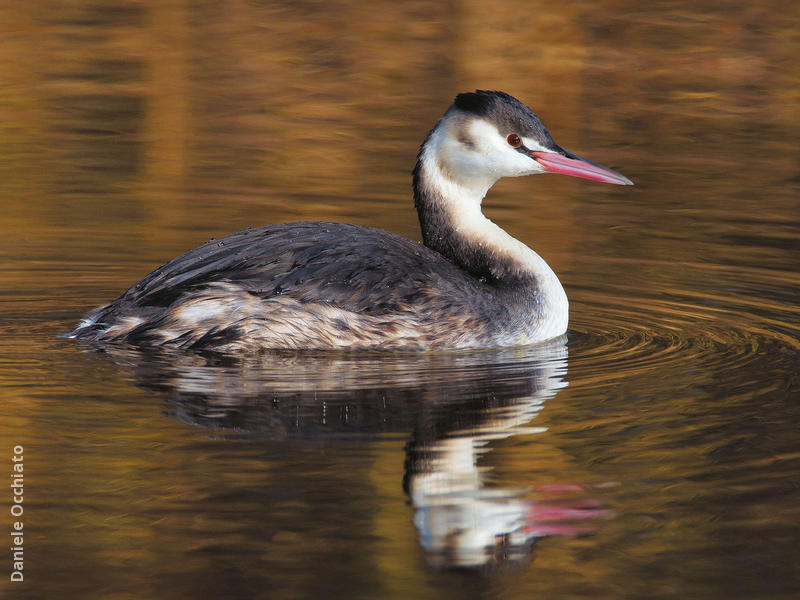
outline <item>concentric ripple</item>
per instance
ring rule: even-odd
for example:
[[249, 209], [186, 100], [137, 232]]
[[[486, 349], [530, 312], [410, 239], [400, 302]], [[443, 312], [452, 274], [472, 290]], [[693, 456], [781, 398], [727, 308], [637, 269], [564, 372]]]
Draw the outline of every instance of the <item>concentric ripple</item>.
[[[800, 308], [781, 298], [780, 291], [793, 287], [800, 289], [800, 278], [793, 273], [774, 271], [761, 272], [704, 265], [691, 265], [695, 276], [702, 281], [704, 271], [713, 270], [716, 283], [728, 281], [727, 289], [705, 290], [695, 288], [668, 286], [648, 290], [620, 289], [619, 283], [611, 288], [606, 280], [599, 288], [585, 287], [571, 289], [572, 321], [570, 331], [570, 379], [586, 377], [594, 384], [604, 381], [612, 382], [646, 370], [696, 366], [729, 372], [752, 367], [755, 360], [764, 354], [800, 357]], [[753, 285], [743, 286], [741, 280], [752, 282], [758, 281], [760, 296], [751, 295]], [[766, 302], [764, 288], [773, 286], [774, 291]]]

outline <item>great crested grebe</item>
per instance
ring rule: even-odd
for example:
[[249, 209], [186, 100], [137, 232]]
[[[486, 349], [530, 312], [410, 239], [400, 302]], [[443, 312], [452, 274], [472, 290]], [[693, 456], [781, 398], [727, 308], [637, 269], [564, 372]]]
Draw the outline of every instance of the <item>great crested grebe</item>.
[[500, 178], [552, 172], [614, 184], [631, 185], [629, 178], [577, 156], [557, 145], [532, 110], [505, 92], [479, 91], [459, 94], [422, 144], [413, 174], [413, 189], [424, 245], [379, 229], [339, 223], [297, 222], [250, 229], [207, 243], [176, 258], [144, 277], [113, 302], [95, 309], [67, 336], [94, 341], [228, 351], [275, 349], [437, 349], [491, 347], [531, 344], [564, 334], [568, 323], [568, 299], [556, 275], [540, 256], [482, 215], [481, 201], [491, 186]]

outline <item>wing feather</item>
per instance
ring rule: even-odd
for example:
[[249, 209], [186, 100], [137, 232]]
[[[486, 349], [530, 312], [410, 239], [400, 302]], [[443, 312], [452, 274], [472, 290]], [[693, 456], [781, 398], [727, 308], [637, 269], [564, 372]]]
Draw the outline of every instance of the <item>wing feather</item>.
[[452, 295], [454, 299], [463, 298], [482, 284], [435, 252], [413, 241], [382, 230], [339, 223], [297, 222], [246, 230], [205, 244], [178, 257], [152, 272], [128, 290], [115, 302], [143, 307], [166, 307], [185, 294], [219, 282], [233, 283], [262, 299], [284, 294], [302, 302], [323, 302], [358, 313], [379, 314], [414, 305], [423, 290], [436, 290], [437, 295]]

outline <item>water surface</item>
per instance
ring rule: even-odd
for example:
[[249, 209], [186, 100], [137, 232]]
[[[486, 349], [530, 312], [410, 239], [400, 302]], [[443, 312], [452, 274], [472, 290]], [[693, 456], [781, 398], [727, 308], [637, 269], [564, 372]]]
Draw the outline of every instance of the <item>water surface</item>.
[[[0, 587], [12, 598], [378, 598], [791, 598], [800, 594], [800, 447], [800, 330], [799, 19], [796, 7], [760, 2], [586, 3], [558, 6], [521, 2], [418, 3], [255, 2], [238, 4], [26, 3], [0, 9], [0, 79], [0, 233], [0, 454], [10, 474], [13, 445], [25, 447], [25, 582], [10, 584], [11, 550], [0, 552]], [[418, 240], [409, 175], [418, 145], [457, 91], [501, 88], [533, 106], [561, 145], [628, 175], [637, 185], [628, 189], [552, 176], [501, 181], [484, 201], [488, 215], [545, 257], [560, 276], [571, 302], [571, 328], [566, 338], [535, 348], [427, 354], [281, 354], [242, 359], [111, 347], [105, 353], [57, 337], [87, 312], [174, 256], [211, 238], [252, 226], [303, 219], [334, 220], [377, 226]]]

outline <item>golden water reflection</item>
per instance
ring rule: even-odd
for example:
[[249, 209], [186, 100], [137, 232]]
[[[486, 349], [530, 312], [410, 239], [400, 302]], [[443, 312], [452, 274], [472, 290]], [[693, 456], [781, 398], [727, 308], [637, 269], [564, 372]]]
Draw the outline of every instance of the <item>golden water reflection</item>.
[[[494, 598], [565, 597], [795, 597], [800, 589], [797, 567], [797, 413], [800, 270], [797, 132], [800, 128], [800, 5], [773, 1], [575, 2], [492, 1], [159, 3], [37, 0], [0, 5], [0, 236], [0, 439], [20, 441], [39, 484], [30, 508], [40, 532], [28, 556], [37, 580], [20, 597], [259, 597], [269, 592], [280, 597]], [[500, 182], [484, 202], [489, 217], [538, 251], [557, 271], [571, 300], [569, 382], [535, 415], [536, 397], [546, 389], [543, 367], [509, 374], [519, 389], [498, 385], [504, 399], [493, 409], [487, 366], [410, 366], [432, 381], [365, 362], [357, 377], [341, 364], [317, 361], [311, 374], [290, 361], [268, 376], [278, 394], [297, 392], [277, 407], [261, 395], [264, 373], [248, 377], [228, 365], [181, 363], [142, 367], [141, 357], [117, 367], [56, 337], [94, 306], [113, 298], [153, 268], [212, 237], [272, 222], [324, 218], [377, 226], [418, 240], [409, 176], [419, 143], [456, 93], [475, 88], [504, 89], [532, 106], [564, 147], [622, 171], [638, 184], [625, 190], [550, 176]], [[455, 553], [412, 523], [428, 492], [410, 508], [400, 485], [409, 448], [423, 475], [439, 454], [493, 467], [470, 493], [475, 511], [488, 491], [504, 489], [503, 502], [552, 502], [541, 486], [620, 482], [620, 486], [553, 502], [574, 509], [596, 495], [617, 517], [588, 520], [600, 530], [592, 539], [558, 535], [537, 545], [531, 567], [476, 580], [427, 571], [424, 562]], [[349, 388], [354, 396], [313, 403], [313, 390]], [[486, 454], [476, 442], [498, 414], [511, 420], [495, 429]], [[547, 433], [522, 432], [510, 422], [525, 415]], [[305, 429], [294, 427], [287, 407], [299, 409]], [[450, 439], [466, 441], [463, 456], [446, 447]], [[387, 414], [375, 389], [396, 398]], [[262, 433], [252, 442], [236, 423]], [[433, 549], [417, 561], [421, 541]], [[425, 390], [438, 389], [443, 397], [420, 397]]]
[[541, 536], [591, 534], [593, 526], [578, 522], [602, 516], [604, 512], [596, 502], [586, 497], [581, 485], [540, 486], [538, 501], [526, 487], [506, 488], [489, 484], [491, 471], [482, 460], [496, 442], [518, 435], [534, 435], [547, 430], [532, 423], [547, 400], [566, 386], [567, 356], [565, 338], [540, 346], [498, 351], [391, 354], [283, 353], [266, 354], [243, 359], [213, 354], [142, 351], [121, 347], [105, 347], [98, 353], [126, 371], [140, 387], [165, 395], [169, 413], [181, 421], [208, 429], [218, 438], [258, 440], [303, 440], [316, 443], [329, 439], [343, 440], [394, 434], [406, 437], [403, 486], [415, 511], [413, 522], [431, 563], [439, 567], [486, 567], [524, 560]]

